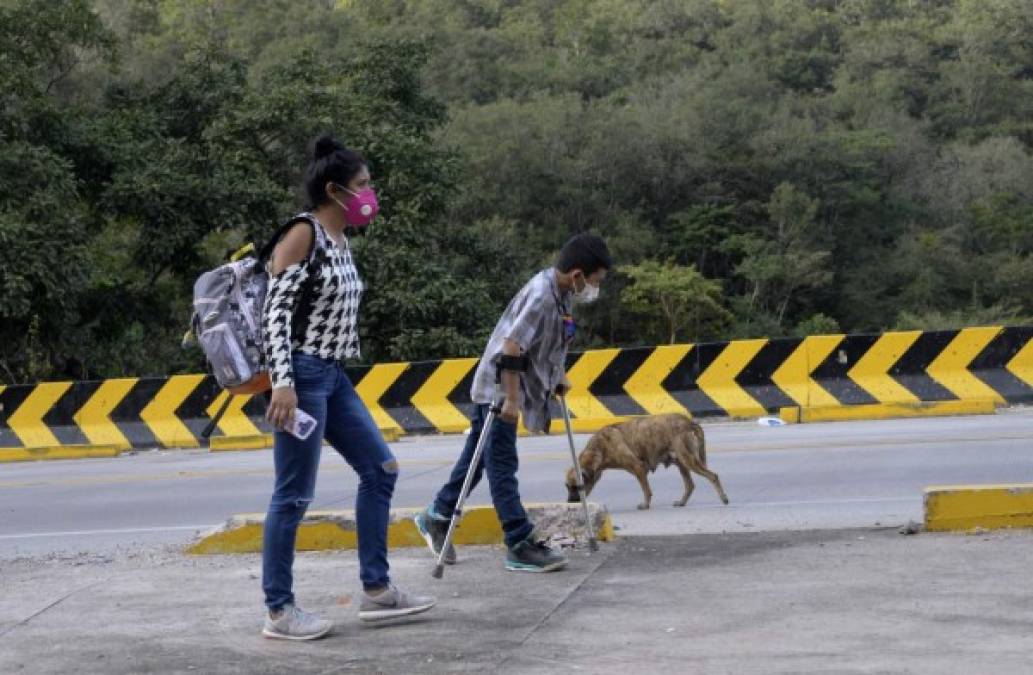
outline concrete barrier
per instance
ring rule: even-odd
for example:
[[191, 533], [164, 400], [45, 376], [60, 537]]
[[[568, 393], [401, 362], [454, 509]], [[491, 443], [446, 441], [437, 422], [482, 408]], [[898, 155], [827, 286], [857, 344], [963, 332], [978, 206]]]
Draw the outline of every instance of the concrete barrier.
[[925, 526], [926, 531], [963, 531], [977, 529], [1028, 528], [1033, 527], [1033, 483], [1021, 484], [936, 486], [926, 487], [924, 496]]
[[[913, 331], [866, 335], [835, 335], [597, 350], [569, 354], [566, 367], [572, 388], [567, 397], [575, 430], [586, 433], [630, 417], [676, 412], [694, 416], [756, 417], [797, 409], [796, 420], [809, 421], [984, 412], [993, 407], [1033, 402], [1033, 327], [982, 327], [948, 331]], [[209, 375], [179, 375], [166, 378], [124, 378], [93, 382], [56, 382], [0, 387], [0, 448], [36, 449], [62, 446], [136, 448], [203, 447], [209, 444], [200, 434], [227, 396]], [[347, 368], [347, 374], [385, 437], [423, 433], [456, 433], [468, 428], [473, 406], [468, 396], [478, 359], [381, 364]], [[235, 397], [220, 422], [211, 444], [212, 449], [240, 449], [263, 446], [270, 430], [262, 416], [265, 406], [259, 398]], [[553, 407], [554, 424], [561, 433], [558, 407]]]
[[[300, 551], [313, 551], [357, 548], [356, 522], [353, 511], [312, 511], [307, 513], [298, 530], [296, 549]], [[189, 554], [216, 554], [261, 552], [264, 514], [239, 514], [231, 517], [225, 525], [201, 536], [198, 541], [187, 548]], [[562, 536], [584, 541], [584, 516], [581, 504], [550, 503], [525, 505], [528, 514], [540, 534], [553, 537]], [[456, 545], [482, 545], [503, 543], [503, 535], [494, 510], [491, 506], [476, 506], [467, 508], [455, 536]], [[388, 530], [388, 548], [426, 546], [425, 542], [418, 532], [412, 519], [421, 509], [392, 509]], [[613, 541], [614, 527], [605, 506], [589, 502], [590, 511], [599, 541]]]

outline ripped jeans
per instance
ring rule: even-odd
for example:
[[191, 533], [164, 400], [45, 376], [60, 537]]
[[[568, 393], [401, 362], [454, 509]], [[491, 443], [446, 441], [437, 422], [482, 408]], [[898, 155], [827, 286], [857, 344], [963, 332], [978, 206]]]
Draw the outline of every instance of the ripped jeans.
[[263, 548], [263, 588], [267, 607], [274, 611], [294, 601], [292, 570], [298, 526], [313, 498], [323, 439], [327, 440], [358, 474], [359, 482], [355, 507], [356, 513], [360, 578], [366, 590], [388, 585], [387, 534], [390, 505], [398, 472], [398, 465], [368, 410], [358, 396], [344, 371], [337, 363], [294, 352], [293, 363], [298, 406], [317, 420], [318, 426], [306, 441], [302, 441], [285, 432], [276, 431], [274, 441], [275, 485], [265, 522]]

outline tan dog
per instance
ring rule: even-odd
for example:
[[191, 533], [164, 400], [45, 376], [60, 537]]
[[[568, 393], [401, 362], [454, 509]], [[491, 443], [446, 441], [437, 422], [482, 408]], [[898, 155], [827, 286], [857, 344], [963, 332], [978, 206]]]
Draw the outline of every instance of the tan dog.
[[[695, 488], [690, 470], [708, 479], [714, 486], [723, 503], [729, 502], [717, 474], [707, 470], [704, 435], [701, 427], [687, 416], [680, 414], [667, 414], [658, 416], [638, 418], [603, 428], [592, 437], [580, 455], [579, 462], [584, 479], [586, 498], [606, 469], [623, 469], [633, 474], [638, 479], [644, 495], [644, 503], [637, 505], [640, 510], [649, 509], [652, 496], [646, 472], [655, 471], [660, 464], [669, 467], [672, 463], [678, 467], [684, 482], [684, 492], [680, 500], [673, 502], [676, 507], [684, 506]], [[573, 467], [567, 471], [566, 482], [569, 502], [580, 502]]]

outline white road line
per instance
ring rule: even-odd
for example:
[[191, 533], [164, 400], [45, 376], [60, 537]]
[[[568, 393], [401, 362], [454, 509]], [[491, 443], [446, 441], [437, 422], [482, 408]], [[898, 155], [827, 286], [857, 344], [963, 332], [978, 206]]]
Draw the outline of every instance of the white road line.
[[139, 528], [105, 529], [70, 531], [61, 531], [0, 535], [0, 540], [70, 536], [112, 535], [194, 530], [205, 530], [218, 526], [213, 524], [206, 524], [202, 525], [191, 525]]

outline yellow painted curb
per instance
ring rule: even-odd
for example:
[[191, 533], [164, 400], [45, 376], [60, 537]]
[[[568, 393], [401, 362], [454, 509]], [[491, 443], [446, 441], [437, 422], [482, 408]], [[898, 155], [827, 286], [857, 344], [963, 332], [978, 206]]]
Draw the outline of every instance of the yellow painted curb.
[[784, 407], [779, 410], [779, 416], [782, 421], [787, 424], [797, 424], [801, 422], [802, 410], [800, 407]]
[[[208, 450], [215, 452], [268, 449], [273, 447], [273, 434], [260, 434], [248, 436], [229, 436], [211, 437]], [[400, 429], [389, 428], [379, 430], [387, 443], [398, 441], [401, 436]]]
[[66, 446], [56, 446], [29, 448], [0, 448], [0, 463], [49, 460], [88, 458], [108, 458], [117, 457], [128, 449], [115, 445], [68, 445]]
[[978, 528], [994, 529], [1007, 528], [1033, 528], [1033, 483], [1021, 484], [936, 486], [927, 487], [924, 492], [925, 518], [925, 530], [930, 531], [963, 531]]
[[991, 400], [962, 400], [951, 401], [845, 406], [811, 407], [788, 407], [780, 409], [780, 417], [787, 423], [804, 423], [902, 418], [994, 414], [996, 410], [996, 403]]
[[[297, 551], [318, 551], [357, 548], [354, 511], [313, 511], [307, 513], [298, 530], [296, 545]], [[259, 553], [262, 549], [264, 514], [240, 514], [230, 518], [225, 526], [204, 536], [185, 551], [191, 554]], [[503, 535], [493, 506], [475, 506], [466, 509], [454, 539], [456, 545], [480, 545], [499, 544], [503, 542]], [[392, 509], [388, 530], [388, 544], [389, 548], [422, 547], [427, 544], [417, 530], [412, 518], [422, 510], [420, 508]], [[526, 504], [529, 516], [546, 534], [542, 523], [565, 513], [580, 536], [583, 526], [583, 513], [581, 504]], [[589, 502], [599, 541], [612, 541], [615, 537], [614, 526], [604, 506]]]
[[210, 437], [209, 450], [213, 452], [266, 449], [273, 447], [273, 438], [272, 434], [258, 434], [260, 435], [240, 436], [232, 436]]

